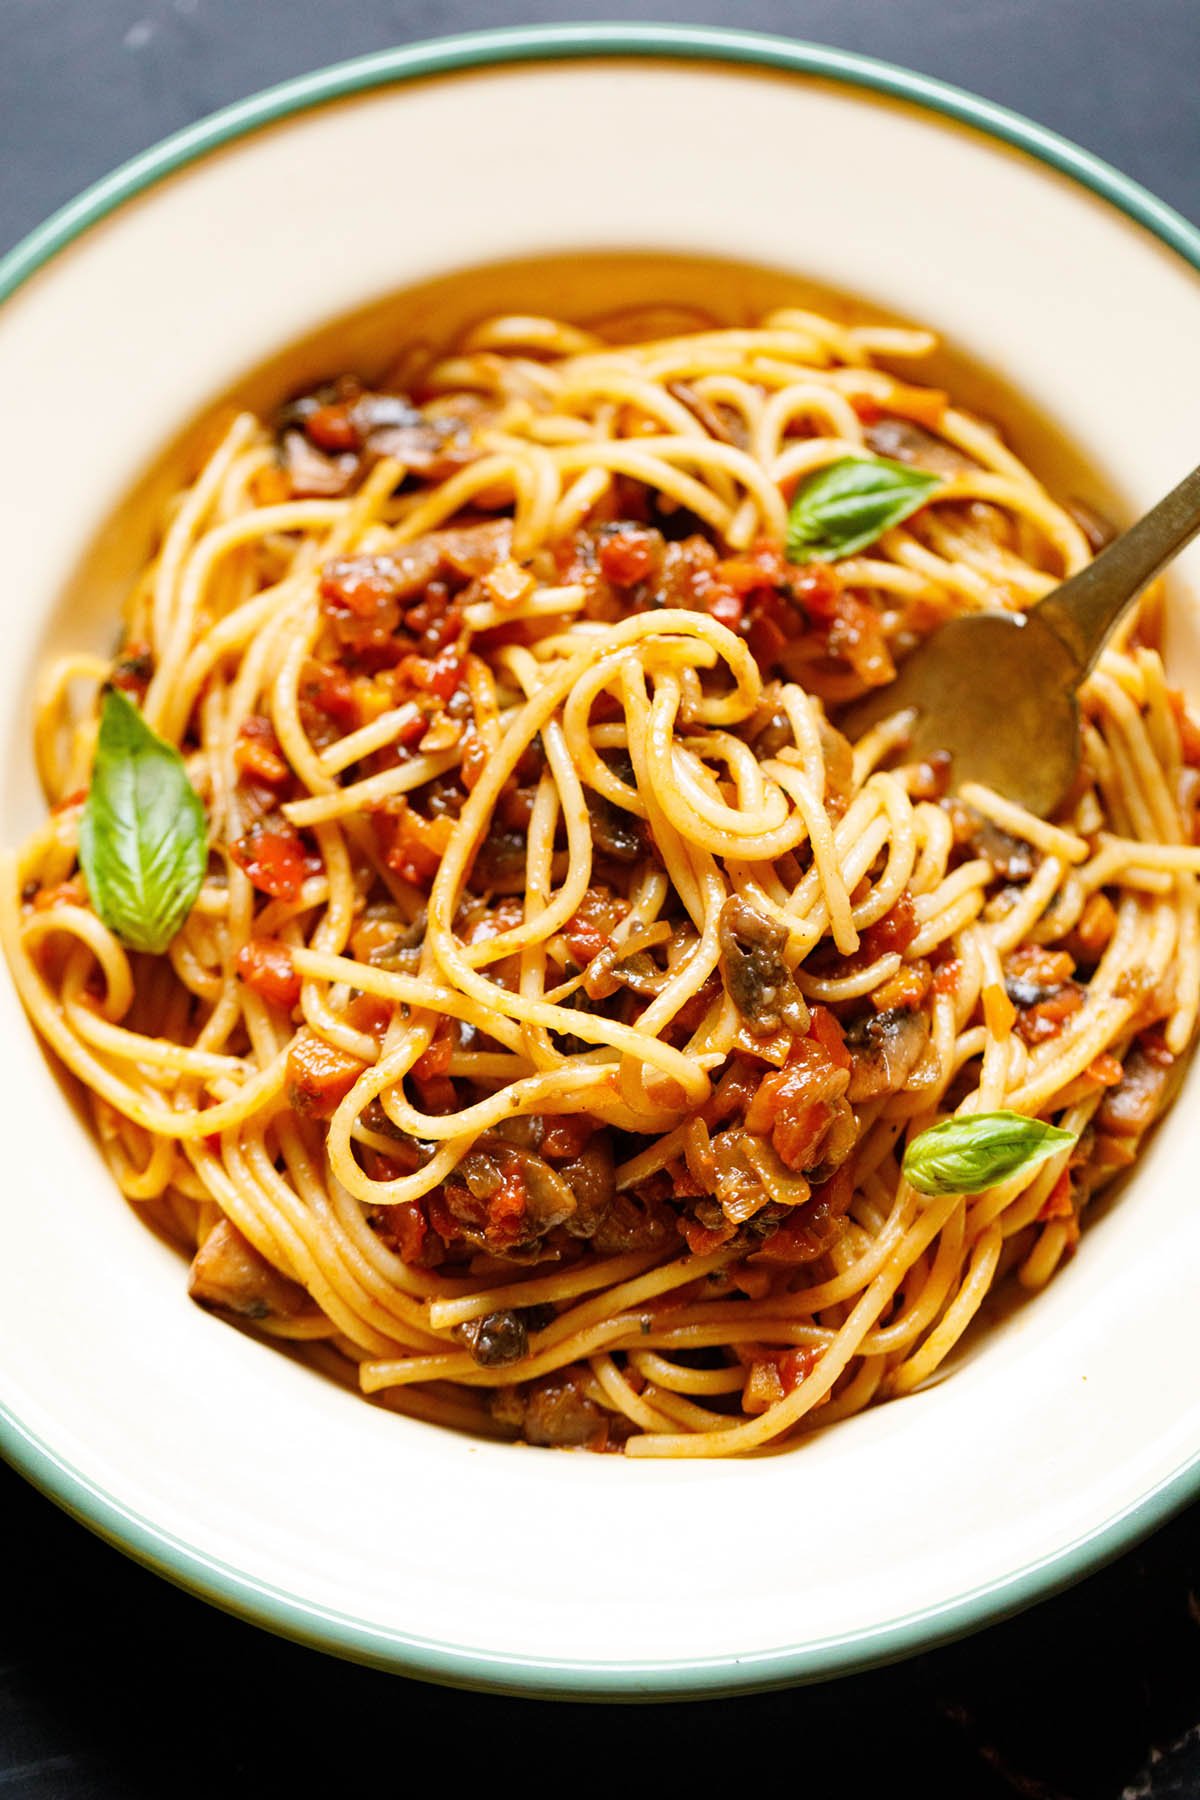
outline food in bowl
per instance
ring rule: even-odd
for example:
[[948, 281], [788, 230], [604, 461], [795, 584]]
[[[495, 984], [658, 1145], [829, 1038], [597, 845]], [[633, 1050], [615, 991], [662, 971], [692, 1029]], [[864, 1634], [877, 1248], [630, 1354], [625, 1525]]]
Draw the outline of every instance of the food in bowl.
[[2, 930], [31, 1020], [84, 1089], [117, 1186], [187, 1250], [194, 1299], [355, 1377], [363, 1390], [416, 1417], [531, 1442], [657, 1456], [729, 1456], [792, 1440], [934, 1376], [1002, 1277], [1036, 1289], [1074, 1249], [1089, 1197], [1136, 1158], [1192, 1044], [1199, 1000], [1200, 729], [1163, 675], [1154, 599], [1122, 629], [1083, 690], [1083, 759], [1076, 791], [1053, 823], [954, 777], [948, 757], [906, 761], [902, 714], [850, 744], [837, 721], [943, 619], [968, 608], [1026, 608], [1087, 561], [1103, 527], [1055, 502], [991, 427], [911, 375], [933, 335], [782, 308], [748, 329], [698, 322], [667, 336], [628, 316], [592, 330], [540, 317], [499, 316], [373, 387], [347, 376], [290, 401], [271, 422], [238, 414], [168, 512], [157, 553], [130, 595], [116, 657], [69, 656], [48, 670], [39, 690], [35, 749], [52, 812], [5, 875]]

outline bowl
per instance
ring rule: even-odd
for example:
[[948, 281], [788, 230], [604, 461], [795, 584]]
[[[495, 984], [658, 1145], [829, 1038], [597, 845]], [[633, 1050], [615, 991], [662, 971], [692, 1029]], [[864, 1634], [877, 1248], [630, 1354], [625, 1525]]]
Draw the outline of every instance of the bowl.
[[[581, 315], [619, 296], [700, 298], [733, 315], [781, 292], [833, 291], [870, 314], [924, 321], [942, 333], [957, 390], [997, 411], [1038, 470], [1131, 517], [1165, 491], [1196, 456], [1188, 387], [1198, 373], [1200, 236], [1162, 205], [1080, 151], [985, 102], [858, 57], [738, 33], [616, 26], [517, 30], [391, 52], [288, 84], [169, 140], [68, 207], [0, 266], [0, 385], [6, 412], [0, 527], [6, 548], [7, 646], [0, 668], [3, 840], [14, 843], [38, 815], [29, 741], [31, 674], [50, 644], [107, 642], [129, 574], [146, 552], [154, 509], [214, 402], [233, 393], [264, 402], [309, 374], [383, 360], [400, 335], [441, 331], [497, 302]], [[1200, 1488], [1195, 1076], [1122, 1194], [1091, 1217], [1079, 1252], [1035, 1302], [974, 1333], [946, 1380], [780, 1453], [738, 1463], [628, 1461], [481, 1443], [376, 1408], [186, 1303], [182, 1263], [122, 1202], [6, 981], [0, 989], [0, 1123], [8, 1172], [0, 1229], [0, 1436], [6, 1456], [78, 1519], [177, 1583], [272, 1630], [365, 1662], [482, 1689], [627, 1698], [729, 1692], [824, 1676], [908, 1653], [1027, 1605], [1130, 1545]], [[1183, 685], [1200, 689], [1200, 556], [1191, 552], [1174, 575], [1169, 658]]]

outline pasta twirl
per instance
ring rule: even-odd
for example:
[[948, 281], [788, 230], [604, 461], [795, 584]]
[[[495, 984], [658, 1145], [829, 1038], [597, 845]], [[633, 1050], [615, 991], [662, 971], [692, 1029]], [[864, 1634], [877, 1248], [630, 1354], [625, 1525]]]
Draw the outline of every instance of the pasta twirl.
[[[943, 1364], [999, 1278], [1040, 1286], [1074, 1247], [1089, 1195], [1134, 1158], [1192, 1043], [1200, 994], [1196, 821], [1200, 735], [1135, 622], [1083, 690], [1085, 762], [1065, 815], [1044, 823], [981, 787], [954, 792], [947, 759], [907, 762], [902, 717], [848, 744], [838, 709], [891, 677], [908, 647], [956, 610], [1028, 606], [1090, 555], [1082, 529], [991, 432], [936, 391], [875, 365], [873, 346], [912, 360], [931, 347], [928, 333], [884, 335], [787, 309], [752, 327], [636, 342], [539, 318], [489, 319], [397, 395], [346, 379], [289, 404], [272, 426], [240, 415], [168, 514], [158, 552], [131, 594], [115, 661], [73, 656], [41, 682], [35, 745], [52, 813], [4, 873], [4, 946], [32, 1022], [87, 1091], [98, 1138], [119, 1188], [188, 1252], [192, 1295], [420, 1419], [542, 1443], [674, 1456], [748, 1453], [917, 1386]], [[960, 1194], [903, 1178], [904, 1151], [934, 1122], [1000, 1112], [1054, 1125], [1036, 1160]], [[153, 883], [174, 880], [172, 836], [119, 809], [160, 768], [201, 798], [208, 851], [181, 906], [159, 894], [159, 938], [130, 926]], [[99, 840], [102, 778], [113, 842]]]

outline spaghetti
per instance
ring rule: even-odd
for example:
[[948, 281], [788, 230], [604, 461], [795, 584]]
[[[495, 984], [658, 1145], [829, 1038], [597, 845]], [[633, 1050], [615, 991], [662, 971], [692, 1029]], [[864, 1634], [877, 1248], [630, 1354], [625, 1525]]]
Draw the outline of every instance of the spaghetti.
[[[783, 310], [749, 330], [703, 326], [667, 336], [507, 316], [482, 323], [451, 354], [405, 370], [405, 395], [344, 380], [289, 405], [272, 428], [241, 414], [170, 509], [157, 553], [131, 594], [116, 660], [74, 655], [47, 671], [37, 694], [36, 754], [52, 812], [3, 877], [4, 946], [33, 1024], [86, 1091], [99, 1141], [120, 1190], [192, 1256], [192, 1295], [416, 1417], [527, 1441], [674, 1456], [742, 1454], [798, 1435], [929, 1380], [1005, 1273], [1037, 1289], [1074, 1248], [1087, 1198], [1135, 1156], [1192, 1042], [1200, 993], [1199, 731], [1164, 678], [1150, 606], [1105, 652], [1083, 692], [1084, 762], [1068, 809], [1049, 824], [978, 786], [951, 793], [946, 759], [906, 762], [903, 717], [850, 745], [837, 729], [839, 707], [889, 680], [907, 648], [954, 611], [1030, 605], [1090, 556], [1088, 535], [982, 421], [879, 364], [920, 359], [932, 337]], [[139, 950], [80, 872], [80, 828], [105, 755], [102, 694], [114, 686], [132, 701], [160, 760], [175, 745], [206, 820], [208, 856], [166, 947]], [[974, 1193], [920, 1193], [900, 1173], [905, 1146], [936, 1120], [1004, 1110], [1063, 1126], [1070, 1137], [1034, 1167]], [[788, 559], [789, 507], [805, 485], [848, 459], [927, 482], [867, 543], [824, 561]]]

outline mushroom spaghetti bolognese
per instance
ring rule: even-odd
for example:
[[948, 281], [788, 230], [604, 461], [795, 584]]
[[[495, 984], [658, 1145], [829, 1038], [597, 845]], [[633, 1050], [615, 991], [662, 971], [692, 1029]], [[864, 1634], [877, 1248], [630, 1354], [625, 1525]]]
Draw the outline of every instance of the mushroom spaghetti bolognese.
[[1163, 675], [1152, 602], [1111, 643], [1082, 692], [1083, 758], [1076, 790], [1053, 823], [954, 776], [948, 758], [906, 759], [903, 715], [849, 743], [837, 720], [939, 622], [964, 609], [1028, 607], [1089, 558], [1098, 523], [1055, 502], [992, 428], [937, 390], [891, 373], [932, 349], [931, 335], [781, 309], [750, 329], [701, 324], [667, 335], [504, 315], [375, 388], [348, 376], [289, 402], [274, 421], [235, 416], [165, 518], [159, 548], [130, 595], [116, 657], [67, 656], [47, 671], [37, 693], [36, 752], [52, 812], [5, 872], [2, 931], [33, 1024], [82, 1086], [116, 1184], [189, 1254], [191, 1295], [416, 1417], [536, 1443], [674, 1456], [744, 1454], [914, 1389], [938, 1370], [1002, 1275], [1036, 1289], [1074, 1248], [1088, 1197], [1135, 1157], [1191, 1046], [1200, 998], [1200, 730]]

